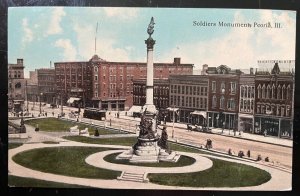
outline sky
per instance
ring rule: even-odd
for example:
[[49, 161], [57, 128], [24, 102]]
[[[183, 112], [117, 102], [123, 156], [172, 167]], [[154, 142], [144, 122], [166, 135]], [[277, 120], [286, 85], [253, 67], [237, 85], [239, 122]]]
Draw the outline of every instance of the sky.
[[[114, 62], [146, 62], [146, 46], [144, 41], [148, 38], [147, 29], [150, 19], [154, 17], [155, 24], [152, 38], [157, 41], [154, 47], [154, 62], [171, 63], [174, 57], [180, 57], [182, 63], [190, 63], [195, 65], [193, 69], [201, 69], [203, 64], [211, 66], [227, 65], [233, 69], [246, 69], [259, 67], [258, 60], [295, 60], [296, 16], [296, 11], [234, 9], [166, 8], [138, 8], [62, 7], [10, 7], [8, 11], [8, 63], [16, 63], [17, 58], [23, 58], [25, 67], [25, 77], [29, 76], [28, 72], [40, 68], [49, 68], [51, 60], [53, 68], [54, 62], [79, 61], [88, 61], [96, 53], [100, 58]], [[252, 23], [252, 28], [238, 27], [218, 27], [219, 22], [230, 23]], [[216, 26], [195, 26], [193, 21], [212, 23], [216, 23]], [[264, 24], [270, 22], [273, 28], [263, 28], [253, 27], [254, 23]], [[281, 66], [281, 70], [293, 68], [294, 64]], [[280, 23], [282, 28], [274, 28], [275, 23]], [[272, 65], [267, 65], [262, 68], [261, 64], [259, 68], [270, 69]], [[95, 51], [95, 36], [97, 46]]]

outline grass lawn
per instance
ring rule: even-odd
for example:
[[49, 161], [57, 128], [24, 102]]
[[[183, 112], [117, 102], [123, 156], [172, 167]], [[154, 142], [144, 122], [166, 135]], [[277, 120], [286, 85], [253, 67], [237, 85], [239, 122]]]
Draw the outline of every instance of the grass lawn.
[[155, 183], [163, 185], [177, 186], [198, 187], [234, 187], [255, 186], [259, 185], [268, 181], [271, 179], [271, 175], [267, 172], [263, 170], [250, 166], [216, 159], [212, 159], [213, 165], [210, 169], [203, 171], [191, 173], [173, 174], [149, 174], [148, 177], [152, 183]]
[[117, 171], [108, 170], [94, 167], [85, 163], [85, 158], [89, 155], [98, 152], [107, 150], [111, 150], [107, 148], [85, 147], [53, 147], [47, 148], [35, 149], [19, 153], [14, 156], [13, 159], [15, 162], [25, 167], [44, 172], [76, 177], [89, 178], [115, 179], [120, 176], [121, 172]]
[[[116, 145], [133, 146], [137, 141], [137, 137], [129, 137], [103, 138], [92, 138], [81, 136], [64, 136], [63, 138], [68, 140], [80, 142], [84, 143], [95, 144], [101, 144]], [[168, 143], [171, 150], [178, 151], [189, 152], [193, 153], [197, 153], [201, 152], [202, 153], [206, 153], [197, 149], [191, 148], [181, 145], [174, 143], [170, 142]]]
[[35, 179], [31, 178], [27, 178], [15, 176], [9, 175], [8, 178], [8, 186], [13, 187], [38, 187], [57, 188], [89, 188], [85, 186], [71, 184], [61, 183], [49, 181]]
[[8, 149], [11, 149], [19, 147], [23, 145], [23, 143], [8, 143]]
[[133, 165], [151, 167], [180, 167], [190, 165], [194, 163], [195, 161], [195, 159], [190, 157], [184, 156], [182, 155], [178, 161], [178, 162], [175, 163], [171, 162], [165, 162], [161, 161], [158, 163], [132, 163], [127, 160], [121, 159], [123, 160], [117, 160], [115, 159], [118, 154], [121, 154], [119, 153], [113, 153], [115, 154], [111, 154], [105, 157], [104, 158], [105, 161], [112, 163], [120, 164]]
[[117, 145], [132, 146], [136, 143], [137, 139], [136, 137], [128, 137], [110, 138], [93, 138], [81, 136], [65, 136], [62, 138], [69, 140], [85, 143], [94, 144], [98, 144], [113, 145]]
[[[94, 133], [95, 127], [83, 124], [77, 122], [73, 122], [60, 119], [51, 117], [50, 118], [36, 119], [29, 120], [25, 121], [25, 124], [30, 125], [34, 127], [38, 124], [38, 126], [41, 132], [42, 131], [55, 132], [60, 131], [64, 132], [69, 131], [69, 128], [74, 126], [77, 125], [80, 130], [86, 129], [87, 127], [90, 134], [90, 135], [94, 135]], [[98, 129], [100, 135], [111, 134], [117, 134], [120, 132], [115, 131], [102, 129]]]

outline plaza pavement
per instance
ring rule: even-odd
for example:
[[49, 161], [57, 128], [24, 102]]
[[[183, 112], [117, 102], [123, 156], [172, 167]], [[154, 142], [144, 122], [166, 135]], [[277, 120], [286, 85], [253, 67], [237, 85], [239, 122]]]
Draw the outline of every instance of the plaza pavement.
[[[99, 188], [112, 189], [159, 189], [182, 190], [291, 190], [291, 182], [292, 174], [289, 172], [275, 168], [263, 162], [256, 162], [246, 161], [242, 159], [232, 159], [215, 155], [197, 154], [191, 153], [182, 153], [191, 156], [195, 158], [200, 157], [215, 158], [223, 160], [245, 164], [250, 165], [265, 170], [270, 173], [272, 177], [270, 181], [258, 186], [233, 188], [227, 187], [209, 187], [201, 188], [189, 187], [167, 186], [159, 185], [151, 183], [145, 183], [115, 180], [89, 179], [66, 176], [42, 172], [26, 168], [14, 162], [11, 158], [16, 154], [27, 150], [48, 147], [75, 146], [81, 146], [86, 147], [90, 146], [97, 147], [107, 147], [128, 150], [132, 147], [113, 145], [88, 144], [66, 140], [60, 137], [69, 133], [66, 132], [62, 133], [50, 134], [46, 132], [35, 132], [33, 127], [29, 126], [26, 126], [29, 139], [25, 144], [17, 148], [9, 150], [8, 155], [8, 165], [9, 175], [12, 175], [56, 182], [79, 185]], [[132, 166], [120, 165], [118, 171], [122, 170], [129, 171], [133, 169]], [[189, 167], [183, 167], [175, 173], [182, 172], [180, 173], [190, 172]], [[143, 172], [149, 170], [147, 173], [151, 172], [156, 173], [157, 168], [153, 169], [142, 168]], [[106, 164], [109, 167], [113, 167], [114, 164], [102, 162], [104, 165], [100, 166], [105, 168]], [[57, 144], [45, 144], [44, 141], [49, 141], [60, 142]], [[193, 171], [197, 170], [194, 164]], [[200, 166], [198, 170], [202, 170]], [[97, 160], [93, 160], [94, 163]], [[173, 172], [171, 170], [167, 172]]]

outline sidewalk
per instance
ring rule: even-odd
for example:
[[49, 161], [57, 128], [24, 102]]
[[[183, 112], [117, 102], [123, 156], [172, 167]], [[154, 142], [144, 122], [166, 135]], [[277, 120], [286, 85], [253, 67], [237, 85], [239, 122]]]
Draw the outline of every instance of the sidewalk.
[[[222, 134], [222, 130], [219, 128], [215, 128], [211, 129], [211, 131], [212, 134], [216, 134], [227, 137], [232, 137], [234, 138], [247, 140], [254, 141], [271, 144], [292, 148], [293, 146], [293, 140], [285, 139], [269, 136], [265, 136], [247, 133], [244, 132], [239, 135], [239, 132], [236, 132], [236, 136], [234, 136], [233, 130], [231, 130], [225, 129]], [[174, 123], [174, 128], [182, 129], [187, 130], [187, 124], [183, 123]], [[130, 120], [138, 122], [140, 121], [140, 118], [135, 118], [127, 116], [120, 116], [121, 120], [122, 119]], [[167, 122], [166, 124], [167, 126], [172, 128], [173, 127], [173, 123], [171, 122]]]

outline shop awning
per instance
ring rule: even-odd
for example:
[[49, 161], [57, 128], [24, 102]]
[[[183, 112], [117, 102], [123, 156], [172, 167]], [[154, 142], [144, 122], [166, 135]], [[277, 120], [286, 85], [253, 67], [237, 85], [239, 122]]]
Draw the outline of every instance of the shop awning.
[[179, 108], [168, 107], [167, 110], [171, 111], [175, 111], [175, 112], [179, 110]]
[[80, 99], [81, 98], [71, 97], [70, 97], [67, 102], [68, 103], [72, 104], [74, 101], [79, 101]]
[[207, 114], [206, 111], [194, 111], [189, 114], [193, 115], [196, 115], [203, 116], [205, 119]]
[[239, 113], [239, 117], [242, 118], [253, 118], [253, 115], [247, 114], [245, 114]]
[[134, 105], [127, 111], [129, 112], [133, 112], [131, 113], [135, 112], [140, 113], [142, 112], [142, 106], [138, 106]]

